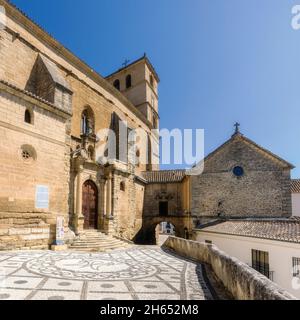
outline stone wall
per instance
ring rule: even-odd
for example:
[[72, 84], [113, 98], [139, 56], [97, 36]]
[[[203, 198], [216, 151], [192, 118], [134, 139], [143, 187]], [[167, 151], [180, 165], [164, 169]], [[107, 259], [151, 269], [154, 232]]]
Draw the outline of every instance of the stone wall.
[[[184, 211], [183, 202], [184, 185], [181, 183], [149, 183], [145, 185], [143, 199], [143, 203], [140, 201], [139, 207], [143, 206], [140, 227], [135, 240], [137, 243], [146, 244], [156, 244], [155, 228], [162, 222], [168, 222], [174, 225], [176, 235], [178, 236], [185, 237], [186, 230], [190, 230], [192, 223], [191, 217]], [[159, 201], [168, 201], [168, 213], [164, 215], [159, 215]], [[138, 199], [143, 195], [139, 195]]]
[[[41, 68], [35, 69], [39, 54], [46, 58], [58, 69], [60, 74], [69, 85], [74, 93], [72, 102], [73, 114], [71, 125], [71, 135], [80, 138], [80, 123], [82, 111], [88, 106], [93, 110], [95, 117], [95, 134], [98, 130], [110, 127], [112, 113], [116, 112], [121, 119], [127, 121], [130, 128], [141, 128], [151, 135], [151, 124], [136, 107], [129, 102], [119, 91], [115, 89], [105, 80], [69, 52], [65, 52], [63, 47], [57, 44], [54, 39], [42, 31], [35, 25], [32, 24], [15, 9], [2, 0], [0, 0], [0, 5], [6, 6], [7, 18], [7, 28], [0, 31], [1, 42], [0, 43], [0, 60], [6, 62], [0, 64], [0, 80], [4, 80], [15, 85], [19, 88], [32, 90], [36, 94], [42, 94], [42, 97], [64, 104], [69, 104], [70, 97], [61, 90], [52, 88], [51, 81], [43, 81], [40, 83], [46, 86], [36, 89], [29, 80], [33, 72], [38, 71], [45, 79], [47, 75]], [[146, 155], [146, 144], [142, 142], [140, 153]], [[146, 166], [142, 165], [138, 168], [138, 171], [146, 170]], [[47, 94], [45, 88], [49, 88], [51, 95]], [[23, 24], [18, 23], [18, 19], [22, 20]], [[61, 54], [63, 50], [66, 55]], [[27, 28], [30, 24], [32, 28]], [[13, 19], [10, 15], [14, 14]], [[27, 20], [25, 24], [23, 20]]]
[[[68, 126], [69, 115], [59, 112], [56, 108], [33, 97], [22, 91], [0, 82], [0, 104], [1, 108], [0, 133], [0, 151], [0, 180], [1, 184], [0, 193], [0, 215], [5, 215], [5, 218], [0, 220], [1, 231], [0, 241], [3, 248], [6, 244], [8, 248], [46, 248], [55, 238], [56, 215], [65, 216], [67, 225], [68, 221], [68, 207], [69, 169]], [[38, 185], [48, 187], [49, 193], [49, 207], [42, 209], [37, 206], [36, 193]], [[24, 122], [25, 110], [30, 110], [31, 118], [31, 123]], [[30, 153], [28, 158], [24, 158], [23, 151]]]
[[[237, 135], [228, 143], [222, 147], [213, 155], [206, 160], [204, 171], [200, 176], [191, 176], [191, 189], [192, 195], [191, 210], [194, 215], [201, 216], [211, 216], [215, 217], [219, 216], [244, 217], [286, 217], [291, 215], [290, 169], [275, 158], [262, 151], [251, 143], [246, 143], [241, 136]], [[233, 173], [234, 166], [242, 166], [245, 174], [241, 177], [236, 177]]]
[[182, 215], [183, 211], [183, 187], [182, 183], [152, 183], [146, 185], [145, 192], [144, 215], [147, 216], [159, 216], [159, 201], [168, 201], [168, 215]]
[[282, 289], [264, 276], [246, 264], [228, 255], [217, 248], [216, 246], [174, 237], [170, 236], [163, 245], [163, 248], [174, 251], [178, 254], [210, 265], [214, 273], [223, 284], [228, 291], [232, 294], [235, 299], [242, 300], [293, 300], [297, 298]]
[[12, 215], [9, 213], [0, 213], [0, 250], [13, 250], [20, 249], [24, 250], [29, 249], [48, 249], [51, 242], [51, 235], [50, 224], [45, 222], [47, 216], [43, 214], [16, 214]]
[[[2, 91], [0, 95], [1, 112], [0, 135], [1, 133], [0, 144], [1, 149], [0, 160], [0, 180], [1, 184], [0, 195], [0, 212], [35, 212], [40, 210], [35, 208], [35, 194], [37, 185], [45, 185], [49, 187], [50, 198], [49, 199], [49, 210], [53, 212], [64, 213], [68, 213], [68, 178], [69, 174], [68, 161], [65, 157], [66, 147], [66, 119], [38, 107], [11, 94]], [[25, 110], [29, 108], [32, 110], [33, 124], [24, 123], [24, 118]], [[23, 147], [32, 151], [32, 158], [27, 160], [22, 157]]]
[[[58, 69], [60, 74], [70, 85], [74, 94], [71, 134], [76, 137], [80, 138], [80, 123], [81, 113], [87, 105], [91, 107], [95, 115], [95, 132], [104, 128], [109, 128], [112, 114], [115, 111], [121, 119], [126, 120], [131, 128], [141, 128], [151, 135], [151, 124], [125, 97], [98, 74], [63, 47], [47, 34], [25, 17], [16, 9], [7, 3], [6, 1], [0, 0], [0, 4], [6, 8], [7, 18], [7, 28], [4, 30], [0, 30], [1, 43], [0, 60], [5, 62], [0, 64], [0, 79], [1, 79], [13, 84], [22, 89], [27, 88], [38, 94], [42, 91], [31, 88], [28, 81], [40, 54], [48, 60]], [[42, 97], [47, 98], [51, 101], [55, 98], [64, 94], [57, 89], [53, 99], [53, 92], [49, 98], [43, 87], [42, 93]], [[141, 155], [146, 153], [145, 146], [147, 145], [143, 143], [140, 151]], [[140, 165], [139, 171], [145, 170], [145, 166]], [[49, 80], [41, 83], [49, 86]], [[133, 78], [133, 83], [141, 80]], [[39, 67], [39, 73], [42, 73]]]
[[[0, 31], [0, 66], [0, 81], [4, 81], [15, 86], [18, 91], [26, 90], [55, 104], [55, 109], [61, 112], [69, 111], [72, 117], [63, 119], [52, 111], [48, 104], [48, 111], [40, 108], [37, 102], [38, 98], [33, 95], [30, 104], [15, 96], [13, 92], [9, 95], [1, 92], [0, 101], [1, 120], [0, 129], [1, 138], [0, 169], [0, 212], [11, 212], [12, 216], [21, 213], [28, 216], [32, 213], [52, 214], [50, 228], [55, 229], [55, 216], [64, 215], [66, 219], [74, 217], [75, 183], [76, 172], [70, 172], [70, 154], [81, 142], [81, 131], [80, 127], [82, 111], [88, 106], [93, 112], [95, 123], [95, 134], [99, 129], [110, 128], [113, 113], [117, 113], [121, 120], [126, 120], [130, 128], [140, 128], [150, 135], [151, 124], [136, 107], [117, 90], [98, 74], [15, 8], [4, 0], [0, 0], [0, 4], [5, 7], [7, 15], [7, 27]], [[116, 176], [116, 188], [114, 196], [116, 215], [113, 225], [117, 234], [132, 238], [141, 226], [143, 200], [143, 186], [135, 182], [134, 174], [130, 172], [126, 179], [126, 190], [123, 194], [117, 187], [118, 181]], [[50, 210], [36, 210], [35, 205], [35, 187], [38, 184], [50, 186]], [[21, 161], [20, 148], [24, 143], [35, 149], [36, 159], [29, 164]], [[93, 179], [99, 181], [104, 177], [99, 166], [94, 165], [93, 170], [89, 170]], [[34, 116], [34, 125], [24, 123], [24, 110], [29, 107]], [[141, 141], [139, 153], [145, 157], [147, 153], [145, 141]], [[141, 164], [134, 169], [137, 175], [146, 169], [146, 165]], [[100, 198], [99, 205], [104, 206], [105, 199]], [[72, 99], [69, 91], [64, 91], [68, 86], [73, 93]], [[66, 87], [62, 88], [60, 84], [66, 82]], [[100, 207], [99, 214], [104, 212]]]
[[[121, 237], [125, 239], [132, 240], [141, 227], [144, 185], [135, 181], [134, 176], [126, 173], [122, 173], [119, 171], [115, 171], [113, 178], [113, 212], [115, 228], [115, 232], [114, 235]], [[121, 182], [123, 185], [124, 189], [121, 188]]]

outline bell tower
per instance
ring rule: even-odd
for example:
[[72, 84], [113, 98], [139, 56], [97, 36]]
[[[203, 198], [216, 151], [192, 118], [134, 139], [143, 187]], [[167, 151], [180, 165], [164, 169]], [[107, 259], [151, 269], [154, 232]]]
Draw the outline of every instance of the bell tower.
[[137, 60], [131, 63], [127, 60], [123, 63], [123, 67], [117, 71], [106, 77], [106, 79], [128, 99], [145, 117], [153, 126], [154, 129], [159, 129], [158, 99], [158, 88], [159, 78], [154, 68], [145, 54], [144, 56]]

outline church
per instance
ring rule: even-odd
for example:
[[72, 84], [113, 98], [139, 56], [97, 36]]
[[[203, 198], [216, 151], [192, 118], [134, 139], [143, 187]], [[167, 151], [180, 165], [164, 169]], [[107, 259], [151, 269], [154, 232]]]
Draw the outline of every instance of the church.
[[[175, 226], [176, 235], [185, 238], [191, 237], [193, 229], [200, 225], [216, 219], [257, 217], [255, 218], [285, 218], [291, 216], [291, 205], [290, 174], [292, 165], [244, 136], [237, 127], [232, 136], [222, 145], [204, 159], [204, 172], [198, 176], [189, 175], [185, 170], [159, 170], [159, 123], [158, 94], [159, 76], [146, 54], [104, 78], [76, 56], [8, 1], [0, 0], [0, 5], [5, 7], [7, 18], [5, 29], [0, 30], [0, 182], [0, 250], [15, 249], [48, 249], [55, 241], [58, 218], [63, 218], [66, 239], [72, 242], [72, 236], [79, 235], [89, 230], [99, 230], [104, 234], [139, 243], [155, 243], [155, 227], [166, 220]], [[99, 150], [104, 142], [97, 137], [97, 132], [110, 129], [118, 137], [121, 130], [120, 121], [127, 122], [128, 131], [140, 129], [145, 133], [144, 138], [133, 150], [126, 145], [125, 155], [118, 150], [110, 162], [102, 163], [99, 159]], [[122, 143], [116, 138], [117, 147]]]

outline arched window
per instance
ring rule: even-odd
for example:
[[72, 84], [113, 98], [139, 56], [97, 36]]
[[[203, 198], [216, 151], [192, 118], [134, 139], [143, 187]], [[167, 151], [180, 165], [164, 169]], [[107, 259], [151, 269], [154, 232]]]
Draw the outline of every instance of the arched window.
[[31, 113], [27, 108], [24, 115], [24, 121], [27, 123], [32, 124], [32, 117]]
[[140, 151], [138, 148], [136, 151], [136, 166], [139, 166], [140, 164]]
[[81, 121], [81, 134], [87, 135], [95, 133], [94, 132], [94, 115], [92, 109], [89, 107], [88, 107], [82, 112]]
[[149, 134], [147, 136], [147, 149], [148, 147], [147, 152], [147, 171], [151, 171], [152, 169], [152, 147], [151, 138]]
[[126, 87], [127, 89], [131, 87], [132, 86], [131, 75], [127, 75], [126, 78]]
[[154, 80], [152, 75], [150, 75], [150, 84], [153, 88], [154, 84]]
[[154, 113], [153, 118], [153, 125], [154, 129], [157, 129], [158, 127], [158, 122], [157, 117]]
[[116, 79], [113, 83], [113, 85], [116, 89], [120, 91], [120, 83], [119, 79]]
[[121, 191], [125, 191], [125, 183], [126, 182], [122, 181], [120, 183], [120, 189]]

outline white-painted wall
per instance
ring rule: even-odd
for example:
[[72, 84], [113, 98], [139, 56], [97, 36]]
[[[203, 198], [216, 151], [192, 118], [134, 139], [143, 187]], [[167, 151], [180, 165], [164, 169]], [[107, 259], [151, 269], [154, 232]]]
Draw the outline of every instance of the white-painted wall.
[[292, 215], [295, 216], [300, 216], [300, 193], [292, 193]]
[[173, 224], [166, 222], [161, 222], [160, 225], [160, 231], [159, 229], [160, 234], [175, 235], [175, 226]]
[[[254, 238], [238, 236], [234, 236], [196, 230], [196, 240], [202, 242], [206, 240], [212, 241], [213, 244], [228, 254], [246, 263], [251, 266], [252, 264], [252, 249], [270, 252], [269, 253], [269, 259], [270, 271], [274, 271], [274, 276], [273, 281], [299, 299], [300, 299], [300, 278], [293, 278], [292, 270], [292, 257], [296, 257], [300, 258], [300, 244], [269, 240], [258, 238]], [[294, 289], [292, 285], [292, 281], [296, 282], [296, 288]]]

